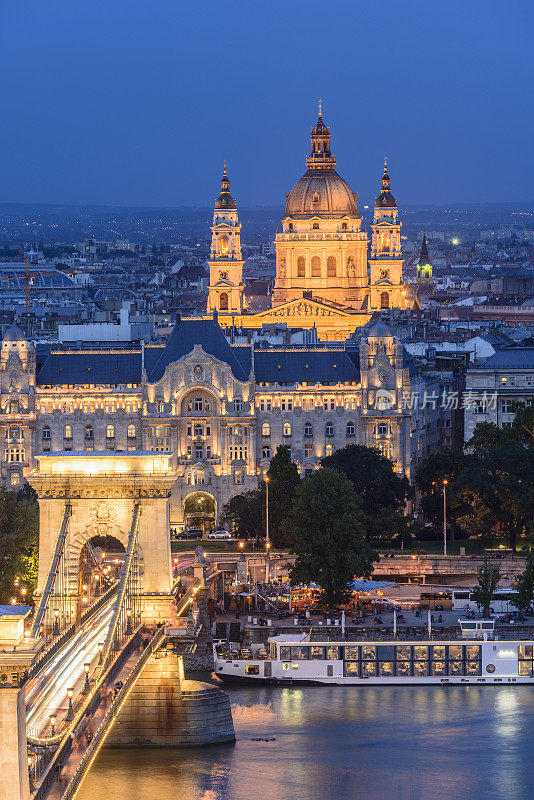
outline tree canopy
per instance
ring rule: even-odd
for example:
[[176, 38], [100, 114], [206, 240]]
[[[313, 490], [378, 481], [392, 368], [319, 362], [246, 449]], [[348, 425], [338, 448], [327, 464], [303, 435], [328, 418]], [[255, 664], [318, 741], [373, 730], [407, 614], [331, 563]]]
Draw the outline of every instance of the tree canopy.
[[359, 499], [352, 485], [344, 475], [329, 467], [324, 467], [304, 480], [296, 490], [293, 506], [285, 523], [285, 528], [290, 549], [297, 557], [291, 572], [291, 581], [305, 583], [316, 582], [321, 586], [323, 602], [330, 607], [350, 599], [350, 582], [357, 577], [369, 577], [378, 558], [366, 540], [364, 524], [366, 517], [362, 510]]
[[12, 596], [17, 596], [17, 588], [23, 586], [27, 589], [26, 600], [31, 598], [36, 585], [38, 565], [38, 542], [39, 520], [38, 505], [34, 491], [28, 486], [16, 492], [0, 488], [0, 603], [9, 603]]

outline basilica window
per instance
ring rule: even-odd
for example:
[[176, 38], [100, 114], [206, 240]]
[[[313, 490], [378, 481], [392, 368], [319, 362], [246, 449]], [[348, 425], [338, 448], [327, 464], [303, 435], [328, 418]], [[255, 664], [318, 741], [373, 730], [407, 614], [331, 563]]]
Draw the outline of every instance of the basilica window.
[[233, 402], [233, 409], [235, 413], [239, 413], [242, 412], [243, 408], [243, 402], [241, 398], [235, 398]]
[[220, 251], [222, 255], [224, 255], [228, 254], [229, 250], [229, 237], [225, 235], [221, 237], [220, 242]]
[[389, 307], [389, 293], [387, 292], [382, 292], [380, 295], [380, 305], [382, 309], [388, 309]]
[[328, 437], [333, 437], [334, 435], [334, 426], [332, 422], [327, 422], [325, 428], [325, 435]]
[[283, 436], [286, 437], [290, 437], [291, 435], [291, 425], [288, 421], [283, 424]]
[[304, 436], [309, 437], [313, 436], [313, 431], [312, 426], [310, 423], [306, 423], [304, 427]]
[[305, 277], [305, 259], [302, 255], [297, 258], [297, 277]]
[[270, 435], [270, 425], [267, 421], [262, 424], [262, 436], [265, 437], [269, 437]]
[[311, 277], [321, 277], [321, 260], [319, 256], [313, 256], [311, 260]]
[[52, 439], [51, 438], [51, 431], [49, 426], [45, 426], [43, 429], [42, 433], [42, 437], [43, 441]]
[[66, 425], [64, 429], [64, 438], [67, 439], [72, 439], [72, 426], [70, 425]]
[[115, 434], [115, 430], [113, 425], [108, 425], [106, 429], [106, 438], [114, 438]]
[[136, 432], [135, 425], [131, 424], [129, 424], [127, 430], [127, 437], [130, 438], [135, 438], [136, 436]]
[[229, 301], [228, 294], [226, 293], [221, 293], [219, 297], [219, 309], [222, 310], [228, 310], [229, 306]]
[[346, 428], [346, 433], [347, 437], [354, 437], [355, 435], [355, 426], [353, 422], [348, 422]]
[[336, 277], [337, 273], [337, 267], [336, 260], [335, 256], [329, 256], [327, 260], [327, 277]]

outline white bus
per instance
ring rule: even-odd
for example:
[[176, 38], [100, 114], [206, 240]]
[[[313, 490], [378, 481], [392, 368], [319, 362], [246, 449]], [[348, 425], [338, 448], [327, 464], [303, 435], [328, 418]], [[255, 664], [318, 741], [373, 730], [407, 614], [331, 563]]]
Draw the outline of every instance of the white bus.
[[[519, 610], [513, 602], [518, 593], [516, 589], [508, 588], [504, 589], [497, 589], [493, 595], [492, 601], [490, 607], [490, 613], [507, 613]], [[452, 607], [454, 611], [480, 610], [476, 602], [472, 601], [472, 589], [454, 589], [452, 592]], [[532, 609], [528, 609], [529, 613], [532, 613]]]

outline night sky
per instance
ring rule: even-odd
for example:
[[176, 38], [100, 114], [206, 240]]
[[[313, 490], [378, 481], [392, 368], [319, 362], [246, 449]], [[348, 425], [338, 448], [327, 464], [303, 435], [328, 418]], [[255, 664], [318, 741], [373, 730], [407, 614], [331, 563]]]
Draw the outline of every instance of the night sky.
[[323, 115], [332, 132], [332, 149], [338, 160], [338, 170], [365, 204], [378, 194], [383, 160], [387, 153], [393, 191], [401, 204], [532, 201], [533, 141], [532, 43], [534, 12], [532, 0], [373, 0], [364, 4], [355, 0], [225, 0], [46, 0], [5, 0], [0, 5], [1, 155], [0, 202], [135, 205], [211, 205], [218, 190], [223, 161], [227, 158], [232, 190], [240, 205], [279, 205], [304, 170], [310, 129], [317, 116], [317, 99], [323, 98]]

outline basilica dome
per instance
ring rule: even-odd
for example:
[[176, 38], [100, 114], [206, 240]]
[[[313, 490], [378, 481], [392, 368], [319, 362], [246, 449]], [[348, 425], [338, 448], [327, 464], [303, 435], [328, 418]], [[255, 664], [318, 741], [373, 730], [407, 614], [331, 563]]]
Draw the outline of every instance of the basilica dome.
[[347, 183], [339, 176], [335, 169], [336, 163], [335, 157], [330, 150], [330, 130], [323, 120], [320, 108], [317, 123], [311, 128], [311, 152], [306, 159], [307, 172], [295, 185], [287, 197], [284, 217], [305, 219], [316, 215], [335, 218], [346, 216], [359, 217], [357, 206], [357, 195], [354, 195]]
[[355, 197], [347, 183], [339, 176], [335, 170], [327, 171], [310, 170], [297, 182], [286, 199], [285, 215], [293, 218], [330, 215], [334, 217], [349, 216], [359, 216]]

